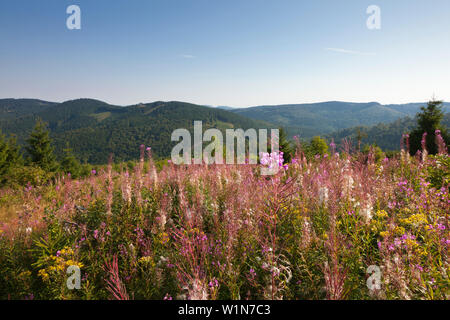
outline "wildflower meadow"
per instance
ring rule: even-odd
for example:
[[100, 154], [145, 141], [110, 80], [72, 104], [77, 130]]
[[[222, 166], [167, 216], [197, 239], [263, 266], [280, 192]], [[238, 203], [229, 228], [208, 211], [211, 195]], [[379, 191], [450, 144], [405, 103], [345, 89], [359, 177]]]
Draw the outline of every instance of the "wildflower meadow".
[[[337, 150], [332, 143], [330, 152], [310, 158], [306, 157], [299, 143], [291, 162], [285, 163], [281, 154], [275, 156], [280, 169], [274, 176], [261, 176], [259, 167], [271, 162], [268, 154], [260, 165], [175, 165], [170, 162], [158, 169], [148, 148], [142, 147], [140, 160], [131, 171], [127, 165], [117, 169], [111, 164], [83, 178], [73, 179], [69, 174], [61, 175], [45, 185], [28, 184], [18, 189], [4, 188], [0, 190], [0, 299], [175, 299], [288, 299], [449, 299], [450, 281], [448, 216], [450, 211], [449, 182], [449, 155], [442, 142], [438, 155], [428, 155], [424, 149], [414, 157], [404, 150], [392, 158], [378, 157], [372, 150], [366, 153]], [[80, 280], [73, 279], [78, 269]]]

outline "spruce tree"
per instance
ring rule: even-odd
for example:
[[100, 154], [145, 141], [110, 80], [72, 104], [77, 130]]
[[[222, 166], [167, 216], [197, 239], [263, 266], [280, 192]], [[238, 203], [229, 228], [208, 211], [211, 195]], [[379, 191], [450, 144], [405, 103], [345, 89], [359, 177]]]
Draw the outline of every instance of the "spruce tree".
[[279, 128], [279, 150], [283, 153], [284, 163], [289, 163], [291, 162], [294, 150], [292, 146], [290, 141], [288, 141], [286, 132], [283, 128]]
[[22, 155], [20, 151], [20, 147], [17, 144], [17, 140], [15, 136], [13, 135], [12, 134], [8, 141], [9, 152], [8, 155], [8, 161], [11, 165], [11, 167], [17, 167], [23, 165], [24, 163]]
[[16, 143], [15, 137], [13, 136], [7, 141], [4, 136], [0, 131], [0, 184], [4, 184], [6, 181], [6, 177], [12, 168], [17, 167], [23, 164], [23, 160], [18, 147]]
[[27, 142], [29, 143], [25, 150], [29, 153], [31, 163], [35, 164], [44, 170], [48, 172], [55, 171], [57, 166], [53, 152], [52, 142], [49, 136], [49, 132], [45, 123], [39, 118]]
[[358, 127], [356, 130], [356, 136], [358, 143], [358, 151], [361, 151], [361, 141], [366, 138], [367, 138], [367, 133], [362, 130], [361, 131], [361, 127]]
[[449, 143], [449, 138], [446, 129], [441, 126], [441, 121], [443, 117], [442, 104], [444, 102], [433, 99], [434, 100], [429, 101], [426, 107], [424, 106], [421, 107], [421, 112], [417, 116], [417, 122], [418, 126], [410, 134], [410, 151], [411, 155], [415, 155], [417, 151], [421, 149], [421, 143], [423, 135], [426, 131], [427, 134], [426, 139], [426, 147], [429, 154], [434, 154], [438, 153], [438, 149], [435, 140], [435, 131], [440, 130], [442, 136], [447, 144]]
[[0, 180], [3, 180], [3, 178], [9, 169], [10, 165], [9, 161], [8, 160], [9, 150], [9, 146], [3, 134], [0, 133]]
[[73, 179], [74, 178], [78, 178], [80, 175], [82, 170], [81, 165], [74, 155], [73, 156], [72, 149], [68, 146], [70, 145], [66, 144], [66, 148], [62, 151], [64, 151], [64, 156], [61, 162], [61, 169], [66, 173], [70, 173]]

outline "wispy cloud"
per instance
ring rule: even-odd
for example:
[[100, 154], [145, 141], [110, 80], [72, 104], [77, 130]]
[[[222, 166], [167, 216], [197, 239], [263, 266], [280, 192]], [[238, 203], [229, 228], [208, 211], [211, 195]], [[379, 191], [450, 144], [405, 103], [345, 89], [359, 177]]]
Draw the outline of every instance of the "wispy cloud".
[[196, 58], [195, 56], [188, 54], [181, 54], [180, 57], [187, 59], [191, 59]]
[[325, 48], [325, 50], [330, 51], [347, 54], [358, 55], [376, 55], [376, 53], [370, 52], [362, 52], [353, 50], [349, 50], [340, 48]]

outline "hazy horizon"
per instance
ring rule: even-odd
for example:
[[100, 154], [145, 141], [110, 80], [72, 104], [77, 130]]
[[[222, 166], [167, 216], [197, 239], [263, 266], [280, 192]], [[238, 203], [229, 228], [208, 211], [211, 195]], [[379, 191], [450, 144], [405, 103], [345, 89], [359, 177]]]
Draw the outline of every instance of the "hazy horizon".
[[[126, 107], [141, 104], [148, 104], [160, 101], [163, 102], [171, 102], [175, 101], [189, 103], [207, 107], [218, 108], [223, 107], [236, 109], [245, 108], [279, 106], [300, 105], [317, 104], [333, 102], [352, 103], [362, 104], [373, 103], [378, 103], [381, 105], [396, 105], [419, 104], [427, 104], [427, 101], [411, 101], [403, 103], [382, 103], [378, 101], [351, 101], [333, 100], [310, 102], [299, 102], [276, 104], [267, 104], [244, 106], [233, 106], [221, 104], [217, 105], [211, 105], [199, 103], [195, 103], [190, 101], [172, 100], [163, 100], [159, 99], [152, 101], [142, 101], [136, 102], [129, 104], [121, 104], [115, 103], [105, 100], [93, 97], [81, 97], [60, 101], [51, 100], [43, 98], [27, 97], [0, 97], [0, 100], [11, 99], [19, 100], [23, 99], [28, 100], [38, 100], [46, 102], [57, 103], [62, 103], [82, 99], [96, 100], [101, 101], [113, 106], [117, 106]], [[450, 103], [450, 101], [443, 100], [444, 104]], [[437, 101], [442, 99], [436, 97]]]
[[[117, 105], [129, 105], [141, 101], [184, 101], [204, 105], [242, 107], [296, 103], [315, 103], [325, 101], [376, 101], [382, 104], [401, 104], [413, 101], [427, 101], [434, 95], [439, 99], [450, 101], [450, 63], [449, 20], [450, 2], [446, 0], [427, 1], [349, 0], [341, 3], [329, 0], [310, 2], [294, 0], [248, 1], [214, 1], [200, 0], [189, 2], [172, 0], [134, 1], [57, 1], [47, 0], [36, 2], [17, 0], [0, 2], [0, 96], [37, 98], [52, 101], [65, 101], [81, 97], [93, 98]], [[77, 4], [81, 11], [81, 30], [69, 30], [66, 25], [68, 6]], [[371, 4], [380, 7], [380, 29], [370, 30], [366, 23], [370, 15], [366, 11]]]

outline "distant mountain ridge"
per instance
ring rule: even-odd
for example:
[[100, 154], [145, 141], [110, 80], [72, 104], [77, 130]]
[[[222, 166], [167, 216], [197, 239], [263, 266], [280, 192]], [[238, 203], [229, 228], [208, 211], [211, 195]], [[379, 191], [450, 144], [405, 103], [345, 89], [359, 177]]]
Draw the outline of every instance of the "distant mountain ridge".
[[[364, 127], [370, 137], [364, 142], [377, 143], [381, 148], [398, 149], [400, 135], [415, 125], [414, 117], [426, 103], [413, 103], [398, 105], [383, 105], [376, 102], [362, 103], [353, 103], [332, 101], [322, 103], [261, 106], [247, 108], [211, 107], [176, 101], [144, 103], [128, 106], [119, 106], [92, 99], [78, 99], [59, 103], [33, 99], [0, 99], [0, 128], [3, 133], [17, 135], [19, 144], [24, 144], [38, 117], [48, 122], [55, 144], [56, 152], [59, 156], [68, 143], [80, 160], [93, 163], [105, 163], [110, 153], [114, 153], [116, 160], [129, 160], [138, 158], [140, 144], [151, 146], [155, 156], [168, 157], [174, 144], [170, 140], [171, 133], [178, 128], [185, 128], [192, 130], [194, 120], [202, 120], [205, 128], [213, 127], [222, 130], [229, 128], [274, 128], [283, 127], [287, 130], [290, 137], [297, 135], [302, 139], [308, 139], [316, 135], [334, 138], [337, 144], [343, 138], [354, 138], [356, 127]], [[450, 103], [445, 103], [444, 112], [450, 112]], [[446, 115], [445, 122], [450, 116]]]
[[58, 104], [58, 103], [39, 100], [37, 99], [0, 99], [0, 119], [11, 119], [32, 113], [38, 112], [42, 111], [51, 106]]
[[[407, 116], [409, 117], [402, 118], [390, 123], [381, 123], [371, 126], [360, 126], [343, 129], [331, 133], [324, 136], [325, 139], [329, 142], [333, 139], [337, 146], [341, 145], [344, 139], [352, 143], [354, 147], [357, 145], [357, 133], [358, 129], [365, 134], [361, 141], [362, 145], [368, 144], [370, 145], [375, 144], [384, 150], [400, 150], [400, 141], [403, 134], [409, 132], [417, 126], [416, 118]], [[446, 113], [443, 118], [441, 124], [450, 129], [450, 113]]]
[[136, 159], [139, 155], [139, 146], [143, 144], [151, 146], [154, 154], [160, 157], [169, 157], [172, 148], [177, 142], [171, 142], [171, 135], [174, 130], [180, 128], [192, 129], [194, 120], [202, 120], [204, 128], [213, 127], [222, 130], [229, 128], [268, 128], [272, 126], [262, 121], [249, 119], [243, 116], [223, 110], [177, 101], [166, 102], [160, 101], [123, 107], [111, 105], [101, 101], [92, 99], [80, 99], [57, 103], [28, 99], [1, 99], [0, 104], [0, 128], [3, 133], [17, 135], [20, 144], [24, 144], [38, 117], [49, 123], [51, 136], [54, 140], [57, 154], [60, 155], [67, 142], [81, 161], [96, 163], [105, 163], [110, 153], [114, 153], [115, 158], [122, 161]]
[[[424, 106], [426, 103], [393, 104], [383, 105], [377, 102], [361, 103], [356, 103], [333, 101], [318, 103], [257, 106], [256, 107], [233, 109], [229, 111], [250, 118], [266, 121], [286, 128], [290, 136], [296, 135], [302, 138], [311, 138], [312, 136], [328, 134], [338, 130], [358, 126], [368, 126], [380, 123], [389, 123], [408, 116], [413, 117], [420, 111], [420, 106]], [[450, 103], [444, 103], [444, 112], [450, 112]]]

